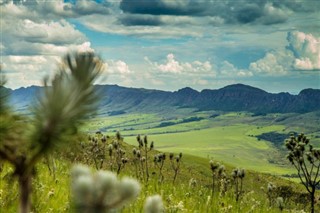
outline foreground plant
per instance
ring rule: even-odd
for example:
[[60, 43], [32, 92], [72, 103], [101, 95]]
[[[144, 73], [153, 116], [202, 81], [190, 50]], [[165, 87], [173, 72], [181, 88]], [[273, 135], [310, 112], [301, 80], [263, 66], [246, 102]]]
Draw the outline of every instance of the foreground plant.
[[164, 207], [162, 199], [160, 195], [153, 195], [155, 196], [151, 196], [147, 197], [144, 207], [144, 212], [147, 213], [163, 213], [164, 211]]
[[315, 194], [316, 190], [320, 185], [320, 173], [319, 175], [320, 167], [320, 150], [313, 147], [314, 146], [308, 142], [310, 142], [304, 134], [301, 134], [296, 137], [292, 136], [284, 142], [286, 147], [289, 151], [287, 158], [290, 162], [296, 169], [301, 182], [305, 187], [308, 192], [310, 197], [311, 209], [311, 213], [315, 213]]
[[154, 142], [152, 141], [149, 147], [148, 144], [148, 138], [146, 134], [143, 139], [142, 139], [140, 135], [138, 135], [137, 138], [136, 138], [139, 145], [139, 148], [140, 152], [144, 152], [145, 156], [145, 159], [141, 158], [141, 162], [143, 162], [144, 163], [146, 179], [146, 182], [148, 182], [149, 178], [148, 158], [148, 153], [152, 150], [154, 149]]
[[233, 179], [234, 183], [235, 191], [236, 201], [238, 202], [241, 197], [243, 193], [243, 180], [245, 176], [245, 171], [246, 170], [237, 168], [233, 170], [231, 175]]
[[275, 202], [277, 194], [276, 193], [276, 187], [273, 183], [269, 182], [267, 186], [267, 192], [266, 190], [267, 197], [269, 201], [269, 206], [271, 207]]
[[164, 179], [164, 176], [162, 172], [164, 164], [166, 158], [166, 154], [164, 153], [160, 153], [154, 156], [154, 162], [155, 164], [159, 170], [159, 182], [162, 183]]
[[116, 174], [108, 171], [97, 171], [96, 173], [92, 173], [88, 167], [80, 165], [78, 165], [73, 168], [71, 173], [72, 183], [71, 187], [72, 189], [72, 197], [75, 209], [76, 212], [81, 213], [96, 213], [115, 212], [128, 203], [136, 198], [140, 192], [141, 188], [139, 183], [135, 180], [130, 178], [125, 177], [120, 180], [118, 179]]
[[210, 168], [212, 173], [212, 197], [214, 196], [216, 181], [218, 179], [220, 179], [225, 178], [226, 174], [225, 176], [225, 169], [224, 165], [220, 165], [220, 163], [219, 162], [215, 163], [215, 162], [211, 160], [209, 163], [210, 164]]
[[76, 133], [81, 121], [96, 109], [98, 97], [94, 90], [93, 83], [103, 69], [103, 62], [92, 53], [77, 53], [72, 55], [70, 54], [65, 57], [57, 72], [50, 83], [46, 79], [44, 82], [44, 93], [39, 97], [33, 107], [33, 118], [23, 118], [11, 112], [8, 107], [6, 97], [3, 93], [3, 89], [1, 86], [0, 115], [1, 119], [0, 126], [0, 160], [4, 160], [10, 163], [14, 168], [14, 174], [18, 179], [20, 194], [20, 212], [25, 213], [29, 212], [31, 203], [30, 196], [32, 189], [31, 184], [35, 166], [43, 156], [45, 156], [61, 145], [68, 141], [69, 138]]
[[180, 170], [180, 166], [182, 157], [182, 153], [179, 153], [175, 158], [173, 153], [170, 153], [169, 157], [171, 165], [172, 168], [174, 172], [173, 183], [175, 183], [178, 173]]

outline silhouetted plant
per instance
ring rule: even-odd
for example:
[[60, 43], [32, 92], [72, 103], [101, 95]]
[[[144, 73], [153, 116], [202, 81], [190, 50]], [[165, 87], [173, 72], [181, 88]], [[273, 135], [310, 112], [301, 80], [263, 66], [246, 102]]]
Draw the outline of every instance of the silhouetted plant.
[[117, 174], [120, 174], [121, 170], [122, 169], [123, 169], [125, 165], [128, 161], [129, 160], [125, 157], [126, 151], [124, 149], [120, 148], [120, 143], [117, 141], [113, 141], [113, 145], [115, 152], [115, 161], [117, 165]]
[[236, 201], [238, 202], [241, 197], [243, 193], [243, 180], [245, 176], [245, 171], [246, 170], [237, 168], [232, 171], [231, 176], [232, 176], [235, 189], [235, 191]]
[[0, 158], [7, 161], [13, 165], [15, 175], [18, 179], [20, 192], [20, 213], [26, 213], [30, 211], [30, 204], [31, 182], [35, 166], [43, 156], [49, 153], [57, 147], [67, 141], [70, 136], [75, 134], [81, 121], [96, 109], [98, 97], [94, 90], [93, 83], [102, 70], [103, 62], [92, 53], [77, 53], [73, 55], [67, 54], [59, 68], [58, 73], [53, 77], [49, 87], [48, 78], [44, 82], [45, 90], [43, 95], [38, 97], [37, 101], [33, 107], [33, 116], [30, 121], [14, 114], [6, 106], [6, 97], [1, 94], [0, 107], [1, 109], [0, 114], [1, 118], [0, 127]]
[[212, 193], [212, 198], [214, 195], [216, 182], [220, 183], [221, 185], [221, 180], [225, 178], [226, 177], [225, 173], [225, 169], [224, 165], [220, 165], [220, 163], [219, 162], [215, 162], [212, 160], [210, 160], [209, 165], [210, 163], [210, 167], [212, 174], [212, 187], [211, 185]]
[[139, 145], [139, 149], [141, 152], [143, 151], [145, 155], [145, 159], [141, 158], [141, 162], [144, 162], [145, 170], [146, 181], [147, 183], [149, 179], [149, 175], [148, 160], [148, 153], [152, 150], [154, 149], [154, 144], [153, 140], [150, 144], [150, 146], [148, 146], [148, 137], [145, 135], [143, 139], [143, 141], [140, 135], [137, 136], [137, 141]]
[[113, 151], [114, 147], [113, 149], [113, 144], [109, 144], [108, 147], [108, 155], [110, 159], [109, 162], [111, 172], [112, 170], [113, 172], [113, 154], [114, 152]]
[[173, 169], [174, 173], [173, 179], [173, 183], [174, 183], [177, 177], [178, 173], [180, 169], [180, 166], [182, 157], [182, 153], [178, 153], [180, 154], [174, 157], [174, 154], [172, 153], [170, 153], [169, 157], [172, 169]]
[[91, 137], [91, 136], [88, 137], [89, 141], [88, 146], [86, 151], [85, 147], [87, 146], [84, 146], [84, 151], [88, 157], [89, 159], [93, 160], [94, 165], [97, 170], [102, 169], [106, 158], [106, 154], [107, 140], [105, 136], [99, 132], [97, 132], [95, 137]]
[[162, 171], [166, 157], [166, 154], [164, 153], [160, 153], [154, 156], [154, 162], [157, 167], [159, 170], [159, 182], [162, 183], [164, 179], [164, 177], [162, 173]]
[[301, 182], [305, 187], [309, 194], [310, 198], [311, 208], [311, 212], [314, 213], [315, 209], [315, 195], [316, 189], [320, 184], [320, 177], [319, 173], [320, 167], [320, 149], [314, 148], [307, 137], [302, 133], [295, 137], [293, 134], [290, 138], [285, 141], [285, 145], [289, 152], [287, 158], [290, 162], [296, 169], [298, 173], [299, 178]]

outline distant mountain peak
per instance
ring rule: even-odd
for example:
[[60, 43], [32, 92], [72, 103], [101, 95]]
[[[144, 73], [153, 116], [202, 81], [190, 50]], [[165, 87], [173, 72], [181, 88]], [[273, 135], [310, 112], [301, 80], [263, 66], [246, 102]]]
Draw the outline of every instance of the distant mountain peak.
[[185, 88], [180, 89], [176, 92], [180, 93], [184, 92], [182, 93], [187, 92], [194, 92], [198, 93], [198, 91], [193, 89], [194, 88], [188, 87], [183, 87]]
[[267, 93], [267, 92], [261, 89], [251, 86], [239, 83], [238, 84], [234, 84], [226, 86], [218, 90], [230, 90], [245, 91], [249, 91], [247, 92], [254, 91], [258, 91], [260, 92]]

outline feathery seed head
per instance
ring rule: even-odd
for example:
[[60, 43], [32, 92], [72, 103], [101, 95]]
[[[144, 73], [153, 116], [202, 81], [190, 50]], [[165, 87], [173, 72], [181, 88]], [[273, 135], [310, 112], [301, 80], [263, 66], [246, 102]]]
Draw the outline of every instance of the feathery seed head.
[[147, 197], [144, 207], [144, 212], [147, 213], [160, 213], [164, 212], [164, 207], [162, 199], [160, 195], [153, 195], [155, 196], [151, 196]]

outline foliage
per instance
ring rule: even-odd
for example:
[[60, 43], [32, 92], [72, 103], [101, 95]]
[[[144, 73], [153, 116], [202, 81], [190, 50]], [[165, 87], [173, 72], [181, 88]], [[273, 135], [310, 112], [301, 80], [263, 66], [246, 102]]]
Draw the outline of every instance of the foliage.
[[[30, 206], [30, 201], [29, 196], [32, 188], [31, 181], [35, 166], [41, 158], [58, 146], [64, 144], [70, 136], [76, 133], [79, 125], [82, 121], [85, 118], [96, 109], [98, 97], [94, 90], [93, 83], [103, 69], [103, 62], [91, 53], [76, 53], [73, 55], [69, 54], [64, 59], [57, 72], [52, 79], [49, 86], [48, 78], [44, 82], [45, 88], [44, 92], [33, 106], [32, 110], [34, 115], [31, 119], [18, 116], [8, 110], [1, 111], [0, 144], [0, 160], [4, 160], [10, 162], [14, 168], [14, 175], [18, 177], [20, 188], [20, 212], [29, 212]], [[1, 95], [1, 102], [5, 102], [5, 98]]]
[[320, 183], [320, 149], [315, 149], [311, 143], [310, 145], [310, 140], [302, 133], [297, 136], [292, 136], [284, 143], [289, 151], [289, 153], [287, 157], [290, 162], [296, 169], [301, 182], [304, 185], [310, 196], [311, 210], [312, 213], [314, 212], [315, 198], [315, 192]]

